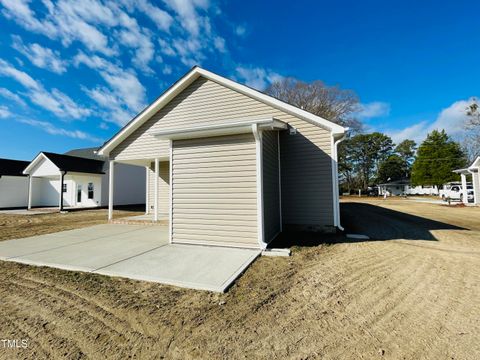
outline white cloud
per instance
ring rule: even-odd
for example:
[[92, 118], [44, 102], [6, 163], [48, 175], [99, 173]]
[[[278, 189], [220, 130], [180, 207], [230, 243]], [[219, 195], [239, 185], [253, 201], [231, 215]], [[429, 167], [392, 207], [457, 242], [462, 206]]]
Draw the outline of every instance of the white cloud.
[[175, 11], [183, 28], [193, 37], [197, 37], [200, 33], [202, 27], [209, 27], [209, 22], [208, 18], [201, 16], [198, 11], [201, 10], [206, 10], [210, 5], [208, 0], [163, 0], [171, 9]]
[[214, 45], [216, 49], [222, 53], [226, 52], [226, 46], [225, 39], [219, 36], [218, 36], [214, 38]]
[[245, 25], [237, 25], [234, 30], [236, 35], [240, 36], [241, 37], [245, 36], [247, 30]]
[[13, 40], [13, 48], [20, 52], [30, 60], [35, 66], [49, 70], [56, 73], [60, 74], [64, 73], [67, 69], [67, 62], [61, 59], [59, 51], [53, 51], [40, 45], [36, 43], [31, 44], [27, 45], [23, 43], [22, 39], [17, 35], [12, 36]]
[[109, 128], [108, 124], [104, 122], [102, 122], [99, 124], [99, 128], [103, 130], [108, 130]]
[[[170, 56], [179, 56], [181, 62], [188, 66], [202, 63], [209, 56], [218, 53], [227, 53], [227, 45], [225, 39], [215, 32], [210, 16], [218, 16], [222, 13], [216, 5], [212, 7], [209, 0], [163, 0], [165, 10], [148, 0], [120, 0], [116, 1], [84, 0], [80, 1], [60, 0], [54, 2], [50, 0], [42, 0], [44, 9], [33, 9], [28, 0], [0, 0], [4, 6], [3, 14], [30, 31], [45, 35], [54, 40], [60, 40], [65, 48], [76, 42], [92, 53], [97, 53], [107, 56], [116, 56], [126, 50], [132, 53], [131, 64], [151, 76], [154, 72], [150, 65], [153, 59], [159, 58], [157, 52]], [[147, 17], [157, 26], [158, 31], [152, 31], [140, 25], [134, 16], [139, 13]], [[159, 50], [154, 44], [161, 37]], [[58, 72], [62, 67], [54, 67]], [[237, 32], [242, 33], [240, 27]]]
[[274, 82], [282, 79], [282, 76], [270, 70], [257, 67], [248, 67], [240, 66], [236, 68], [236, 79], [243, 82], [247, 85], [254, 88], [259, 90], [263, 90], [270, 84]]
[[59, 35], [64, 45], [68, 46], [75, 40], [84, 44], [89, 50], [99, 52], [108, 55], [113, 55], [117, 53], [113, 47], [109, 46], [109, 42], [108, 37], [99, 30], [98, 27], [88, 23], [87, 21], [98, 22], [111, 24], [116, 17], [110, 14], [109, 10], [95, 1], [77, 1], [73, 2], [67, 1], [59, 1], [56, 5], [52, 5], [49, 9], [50, 12], [49, 17], [58, 29]]
[[10, 111], [7, 106], [1, 105], [0, 106], [0, 118], [6, 118], [11, 116], [12, 115]]
[[172, 45], [175, 50], [176, 54], [180, 57], [180, 60], [183, 64], [191, 67], [200, 63], [206, 58], [205, 54], [202, 51], [203, 46], [202, 42], [198, 39], [194, 38], [184, 39], [179, 39], [174, 40]]
[[4, 16], [15, 21], [21, 25], [28, 30], [43, 34], [51, 38], [55, 38], [57, 34], [57, 30], [51, 22], [47, 21], [41, 22], [34, 13], [29, 7], [29, 0], [0, 0], [0, 2], [5, 8], [1, 10]]
[[141, 12], [152, 20], [155, 25], [161, 30], [168, 32], [173, 22], [172, 16], [167, 12], [155, 6], [147, 0], [123, 0], [124, 5], [125, 4], [129, 11], [137, 10]]
[[112, 91], [104, 87], [98, 87], [93, 89], [83, 89], [88, 96], [104, 109], [102, 114], [102, 118], [106, 121], [113, 122], [121, 126], [125, 125], [132, 117], [136, 112], [126, 107], [121, 98], [120, 98]]
[[165, 75], [170, 75], [173, 71], [172, 67], [168, 65], [165, 65], [162, 69], [162, 73]]
[[0, 58], [0, 74], [14, 79], [24, 86], [29, 92], [29, 96], [31, 101], [41, 107], [52, 112], [53, 113], [58, 116], [66, 119], [70, 118], [77, 119], [81, 119], [90, 115], [91, 111], [78, 105], [68, 96], [57, 89], [50, 91], [46, 90], [43, 85], [26, 73], [15, 68], [10, 64]]
[[32, 89], [38, 89], [41, 87], [40, 84], [29, 75], [15, 68], [5, 61], [0, 58], [0, 74], [14, 79], [21, 84], [27, 88]]
[[5, 88], [0, 88], [0, 96], [1, 96], [6, 99], [13, 101], [22, 106], [25, 107], [27, 106], [26, 102], [18, 95]]
[[69, 46], [72, 42], [77, 41], [81, 42], [87, 49], [107, 55], [115, 55], [117, 52], [114, 46], [110, 46], [108, 36], [103, 33], [99, 29], [98, 25], [114, 26], [118, 25], [119, 16], [109, 7], [96, 0], [73, 1], [61, 0], [54, 3], [50, 0], [43, 0], [42, 2], [46, 9], [43, 19], [40, 14], [33, 11], [29, 6], [29, 1], [25, 0], [0, 0], [0, 2], [4, 5], [3, 14], [28, 30], [45, 35], [52, 39], [59, 39], [64, 46]]
[[18, 122], [32, 126], [40, 129], [49, 134], [54, 135], [59, 135], [77, 139], [84, 140], [97, 143], [102, 143], [103, 141], [102, 139], [95, 137], [85, 132], [78, 130], [69, 130], [57, 127], [51, 123], [46, 121], [42, 121], [30, 119], [17, 119]]
[[466, 100], [456, 101], [448, 107], [442, 110], [434, 121], [429, 121], [425, 120], [411, 126], [398, 130], [387, 130], [387, 132], [392, 138], [397, 143], [405, 139], [410, 139], [414, 140], [418, 143], [420, 143], [426, 138], [427, 134], [435, 130], [445, 130], [447, 134], [455, 138], [462, 138], [465, 134], [464, 124], [467, 117], [466, 112], [467, 107], [472, 103], [473, 99], [468, 99]]
[[176, 54], [175, 50], [170, 46], [168, 42], [163, 39], [160, 39], [158, 40], [161, 48], [162, 53], [169, 56], [175, 56]]
[[135, 50], [135, 54], [132, 63], [142, 70], [147, 73], [153, 73], [153, 70], [149, 66], [149, 64], [154, 57], [155, 53], [155, 49], [149, 31], [144, 28], [140, 28], [136, 22], [128, 28], [124, 28], [118, 32], [118, 37], [124, 46], [127, 46]]
[[390, 104], [383, 102], [375, 101], [377, 102], [372, 102], [363, 104], [359, 104], [359, 108], [355, 115], [357, 118], [362, 120], [367, 119], [376, 118], [386, 116], [388, 116], [390, 112]]
[[[74, 57], [74, 64], [77, 65], [83, 64], [97, 71], [111, 88], [113, 92], [110, 92], [110, 96], [117, 98], [117, 103], [122, 104], [127, 107], [133, 112], [137, 112], [146, 105], [146, 89], [140, 82], [133, 71], [123, 69], [119, 66], [105, 59], [98, 56], [88, 56], [84, 53], [80, 52]], [[107, 92], [102, 90], [103, 94]]]

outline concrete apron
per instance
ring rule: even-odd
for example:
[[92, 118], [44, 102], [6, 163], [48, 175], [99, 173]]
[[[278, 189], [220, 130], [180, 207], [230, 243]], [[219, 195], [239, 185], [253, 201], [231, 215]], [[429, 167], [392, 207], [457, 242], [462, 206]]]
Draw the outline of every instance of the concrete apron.
[[116, 225], [106, 224], [92, 227], [33, 237], [0, 242], [0, 259], [32, 265], [53, 267], [68, 270], [80, 271], [147, 281], [195, 289], [222, 292], [226, 291], [232, 284], [260, 254], [260, 250], [173, 244], [168, 244], [168, 226]]

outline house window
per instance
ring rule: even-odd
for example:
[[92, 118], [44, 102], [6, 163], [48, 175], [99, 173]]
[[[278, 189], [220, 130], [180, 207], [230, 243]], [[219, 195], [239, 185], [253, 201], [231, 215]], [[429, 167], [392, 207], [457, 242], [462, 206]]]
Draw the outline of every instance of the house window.
[[88, 182], [88, 199], [93, 199], [94, 197], [94, 184], [90, 182], [89, 184]]
[[67, 192], [67, 184], [64, 183], [62, 186], [62, 192], [65, 193]]

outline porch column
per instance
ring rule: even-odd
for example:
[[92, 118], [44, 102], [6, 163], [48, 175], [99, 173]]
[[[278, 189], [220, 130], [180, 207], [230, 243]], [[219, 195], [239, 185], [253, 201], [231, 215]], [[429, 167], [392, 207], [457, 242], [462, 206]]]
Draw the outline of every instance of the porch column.
[[480, 175], [478, 171], [476, 172], [472, 172], [472, 182], [474, 193], [474, 202], [476, 205], [480, 205]]
[[159, 203], [158, 199], [159, 175], [159, 160], [157, 157], [155, 160], [155, 169], [154, 188], [154, 221], [158, 221], [158, 211]]
[[32, 177], [33, 176], [29, 175], [29, 181], [28, 198], [28, 202], [27, 209], [30, 210], [32, 206], [32, 187], [33, 189], [32, 182], [33, 182]]
[[114, 186], [114, 168], [115, 162], [111, 159], [109, 166], [109, 189], [108, 210], [108, 220], [112, 220], [113, 218], [113, 206]]
[[463, 202], [464, 204], [468, 204], [468, 198], [467, 183], [466, 174], [462, 173], [461, 176], [461, 180], [462, 192]]
[[146, 187], [145, 210], [145, 214], [147, 215], [149, 211], [150, 204], [149, 203], [149, 166], [145, 166], [146, 174]]
[[63, 211], [63, 188], [65, 172], [63, 171], [61, 171], [60, 179], [59, 184], [59, 211]]

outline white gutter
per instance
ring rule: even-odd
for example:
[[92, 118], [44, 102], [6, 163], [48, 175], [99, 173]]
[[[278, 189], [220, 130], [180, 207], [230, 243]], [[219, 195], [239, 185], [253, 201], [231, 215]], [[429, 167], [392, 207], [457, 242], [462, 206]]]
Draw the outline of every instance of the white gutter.
[[344, 132], [340, 137], [335, 140], [335, 134], [332, 134], [333, 147], [332, 150], [333, 154], [332, 155], [332, 164], [333, 190], [334, 212], [334, 225], [343, 232], [344, 228], [341, 226], [340, 215], [340, 206], [339, 191], [338, 168], [338, 147], [339, 143], [345, 139], [346, 135]]
[[200, 126], [187, 128], [168, 130], [152, 133], [156, 138], [163, 139], [177, 140], [182, 139], [189, 139], [207, 137], [239, 134], [252, 132], [252, 126], [256, 125], [259, 130], [280, 130], [285, 129], [289, 126], [281, 121], [271, 118], [262, 119], [239, 121], [217, 125]]

